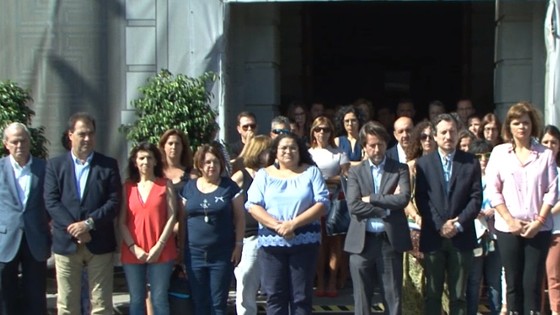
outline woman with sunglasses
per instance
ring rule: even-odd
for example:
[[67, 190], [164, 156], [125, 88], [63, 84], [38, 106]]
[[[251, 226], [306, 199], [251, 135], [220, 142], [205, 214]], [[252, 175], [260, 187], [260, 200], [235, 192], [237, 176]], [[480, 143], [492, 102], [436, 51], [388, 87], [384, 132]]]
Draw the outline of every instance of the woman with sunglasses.
[[433, 137], [431, 123], [425, 120], [418, 123], [413, 130], [411, 136], [410, 144], [405, 150], [405, 152], [410, 173], [412, 186], [411, 193], [411, 200], [405, 209], [405, 212], [410, 222], [416, 225], [411, 228], [411, 237], [413, 245], [413, 251], [404, 253], [404, 268], [403, 309], [404, 314], [412, 314], [423, 308], [423, 298], [422, 294], [423, 290], [423, 273], [422, 262], [423, 256], [419, 250], [419, 242], [420, 234], [419, 229], [422, 223], [422, 219], [417, 208], [414, 201], [416, 168], [415, 165], [417, 158], [427, 154], [436, 149], [436, 144]]
[[[319, 168], [326, 182], [331, 196], [340, 186], [340, 177], [346, 174], [350, 166], [350, 162], [346, 154], [337, 148], [334, 142], [333, 125], [329, 119], [321, 115], [313, 121], [311, 128], [310, 139], [312, 139], [309, 151], [313, 159]], [[343, 258], [342, 246], [344, 235], [327, 236], [325, 229], [324, 220], [322, 220], [321, 236], [322, 240], [318, 259], [317, 272], [317, 284], [315, 295], [319, 297], [323, 296], [334, 297], [338, 296], [337, 289], [337, 277], [340, 271], [341, 261]], [[327, 259], [329, 270], [329, 276], [326, 292], [324, 278], [326, 261]]]
[[468, 276], [466, 296], [467, 302], [467, 315], [474, 315], [478, 314], [478, 308], [480, 297], [480, 290], [483, 277], [487, 287], [487, 299], [489, 303], [490, 314], [495, 315], [499, 314], [502, 307], [502, 286], [501, 275], [502, 266], [494, 231], [494, 218], [495, 210], [490, 204], [487, 193], [485, 192], [486, 184], [485, 176], [487, 163], [490, 157], [492, 149], [490, 142], [484, 139], [477, 139], [471, 143], [468, 151], [476, 156], [480, 164], [481, 169], [483, 193], [483, 198], [481, 210], [475, 222], [475, 228], [477, 239], [477, 246], [473, 251], [473, 262]]
[[[560, 267], [559, 263], [560, 259], [560, 202], [557, 202], [552, 209], [551, 213], [553, 221], [552, 238], [546, 262], [546, 267], [548, 283], [548, 292], [550, 308], [552, 315], [556, 315], [560, 314]], [[556, 127], [548, 124], [544, 129], [540, 142], [545, 146], [551, 150], [558, 166], [560, 142], [560, 130]], [[560, 170], [557, 166], [557, 169], [560, 173]]]
[[352, 105], [348, 105], [341, 108], [337, 113], [335, 121], [337, 128], [337, 132], [339, 136], [334, 139], [334, 143], [347, 155], [350, 161], [351, 165], [357, 165], [361, 162], [363, 155], [363, 149], [358, 140], [358, 134], [361, 127], [364, 123], [364, 119], [361, 111]]
[[539, 314], [540, 310], [541, 286], [548, 249], [550, 242], [552, 223], [550, 212], [556, 202], [557, 192], [557, 172], [555, 158], [553, 152], [534, 140], [540, 136], [542, 119], [536, 108], [531, 103], [521, 102], [510, 107], [507, 113], [502, 133], [505, 143], [494, 147], [486, 169], [486, 190], [492, 206], [496, 209], [495, 226], [501, 259], [504, 267], [507, 287], [507, 311], [514, 314]]

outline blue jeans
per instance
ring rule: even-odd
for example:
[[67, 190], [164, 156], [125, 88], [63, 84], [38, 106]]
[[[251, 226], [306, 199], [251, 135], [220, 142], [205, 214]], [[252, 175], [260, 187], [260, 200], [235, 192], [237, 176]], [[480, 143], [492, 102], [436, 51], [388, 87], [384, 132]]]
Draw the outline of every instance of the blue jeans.
[[231, 262], [231, 256], [233, 248], [225, 246], [210, 250], [206, 250], [195, 248], [188, 248], [185, 253], [185, 263], [188, 277], [192, 289], [191, 293], [195, 315], [227, 315], [227, 301], [231, 279], [233, 272], [233, 265]]
[[123, 264], [123, 268], [125, 273], [130, 295], [130, 304], [129, 315], [142, 315], [146, 314], [146, 289], [149, 282], [150, 285], [150, 296], [153, 307], [154, 315], [168, 315], [169, 311], [168, 294], [169, 282], [173, 267], [175, 261], [171, 261], [163, 263], [137, 264]]
[[259, 251], [259, 262], [261, 266], [261, 286], [267, 296], [267, 304], [266, 311], [268, 315], [283, 315], [287, 314], [296, 315], [306, 315], [312, 313], [313, 280], [315, 275], [316, 265], [319, 249], [319, 244], [313, 244], [299, 245], [291, 247], [261, 247]]
[[501, 277], [501, 270], [502, 266], [497, 246], [497, 242], [494, 239], [495, 250], [490, 252], [485, 256], [474, 257], [467, 284], [467, 291], [466, 295], [467, 303], [467, 315], [476, 315], [478, 310], [480, 289], [483, 277], [484, 278], [487, 286], [490, 311], [490, 315], [497, 315], [500, 313], [502, 302]]

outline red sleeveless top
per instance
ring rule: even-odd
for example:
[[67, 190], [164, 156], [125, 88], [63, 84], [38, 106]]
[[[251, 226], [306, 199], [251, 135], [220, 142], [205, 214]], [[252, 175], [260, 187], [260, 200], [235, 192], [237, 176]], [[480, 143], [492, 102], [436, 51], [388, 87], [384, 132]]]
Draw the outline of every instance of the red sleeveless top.
[[[143, 202], [138, 189], [137, 183], [125, 182], [125, 197], [128, 201], [127, 218], [126, 224], [133, 240], [136, 245], [141, 247], [147, 254], [157, 242], [164, 229], [167, 219], [167, 179], [159, 178], [154, 181], [154, 183], [145, 202]], [[168, 262], [175, 259], [177, 254], [175, 238], [171, 234], [157, 262], [158, 263]], [[125, 264], [140, 264], [145, 263], [138, 260], [123, 241], [121, 247], [121, 262]]]

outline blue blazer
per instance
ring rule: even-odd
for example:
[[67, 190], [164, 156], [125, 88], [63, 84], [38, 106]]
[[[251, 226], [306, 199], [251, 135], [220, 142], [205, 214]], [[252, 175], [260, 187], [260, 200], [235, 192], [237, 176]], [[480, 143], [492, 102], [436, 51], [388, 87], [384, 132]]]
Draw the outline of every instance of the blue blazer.
[[481, 171], [479, 162], [472, 154], [457, 150], [453, 160], [451, 177], [449, 181], [449, 194], [445, 189], [445, 182], [442, 163], [437, 150], [427, 155], [419, 158], [416, 163], [416, 190], [415, 197], [417, 207], [422, 217], [422, 223], [420, 241], [420, 251], [427, 252], [438, 250], [441, 246], [443, 238], [439, 233], [440, 229], [447, 220], [457, 217], [464, 230], [463, 232], [459, 232], [452, 238], [452, 242], [455, 247], [462, 251], [474, 249], [476, 245], [476, 235], [474, 225], [474, 221], [480, 212], [482, 196]]
[[94, 152], [82, 200], [80, 200], [79, 193], [77, 189], [72, 154], [69, 152], [49, 160], [47, 164], [45, 182], [44, 196], [47, 210], [52, 218], [53, 230], [53, 253], [64, 255], [75, 253], [77, 249], [77, 242], [66, 230], [70, 224], [84, 220], [90, 217], [94, 220], [95, 229], [90, 232], [92, 239], [86, 245], [89, 251], [94, 254], [100, 254], [109, 253], [115, 250], [116, 245], [114, 225], [114, 220], [119, 210], [122, 196], [122, 189], [117, 160]]
[[45, 170], [45, 161], [34, 157], [32, 157], [30, 190], [27, 202], [25, 208], [20, 201], [13, 170], [9, 157], [3, 157], [0, 161], [0, 262], [5, 263], [12, 261], [17, 253], [19, 249], [24, 233], [33, 258], [38, 261], [46, 261], [50, 255], [51, 238], [49, 230], [48, 218], [43, 197], [43, 190]]

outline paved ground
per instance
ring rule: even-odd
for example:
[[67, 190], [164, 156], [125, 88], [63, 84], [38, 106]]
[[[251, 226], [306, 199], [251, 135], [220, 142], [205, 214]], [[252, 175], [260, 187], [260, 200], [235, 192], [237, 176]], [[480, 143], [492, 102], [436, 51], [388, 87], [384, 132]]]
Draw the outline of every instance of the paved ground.
[[[349, 282], [345, 289], [340, 290], [338, 296], [333, 298], [327, 297], [314, 297], [313, 314], [353, 314], [353, 293]], [[123, 273], [120, 269], [116, 269], [115, 274], [114, 301], [114, 306], [115, 314], [120, 315], [128, 315], [128, 310], [129, 298]], [[48, 280], [48, 300], [49, 314], [56, 315], [56, 283], [52, 275]], [[231, 290], [229, 299], [230, 309], [230, 314], [235, 314], [235, 292]], [[258, 301], [259, 310], [259, 314], [265, 314], [265, 303], [264, 298], [260, 297]], [[483, 302], [479, 307], [479, 314], [489, 314], [487, 309]], [[373, 313], [383, 314], [382, 306], [371, 309]], [[407, 315], [415, 315], [420, 314], [420, 310], [417, 314], [404, 314]], [[378, 300], [376, 296], [373, 300]]]

